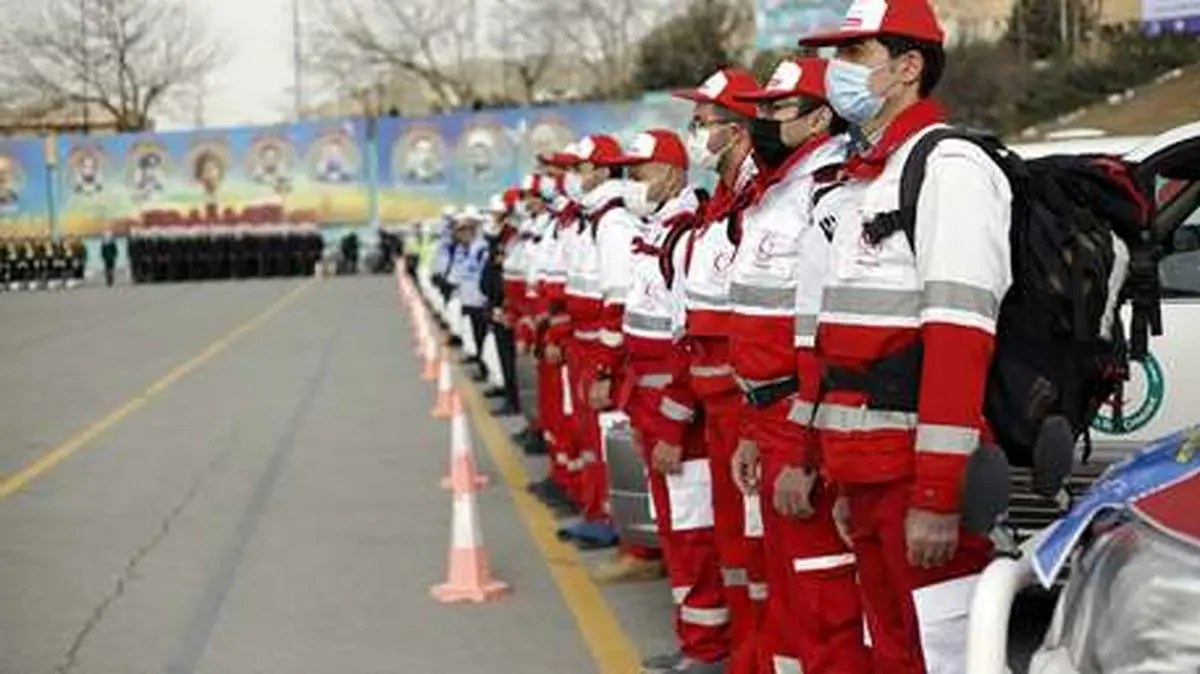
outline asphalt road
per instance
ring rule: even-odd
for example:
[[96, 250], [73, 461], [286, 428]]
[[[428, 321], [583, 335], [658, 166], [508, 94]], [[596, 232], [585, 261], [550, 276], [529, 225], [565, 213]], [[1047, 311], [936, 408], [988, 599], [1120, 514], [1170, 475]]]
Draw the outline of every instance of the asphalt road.
[[[449, 425], [429, 418], [432, 390], [422, 381], [391, 276], [347, 279], [191, 284], [0, 295], [0, 619], [0, 674], [313, 674], [629, 672], [638, 655], [671, 648], [670, 597], [665, 582], [596, 590], [586, 571], [606, 553], [581, 556], [553, 540], [554, 521], [522, 492], [523, 482], [542, 475], [542, 460], [517, 458], [503, 438], [521, 425], [518, 419], [491, 420], [482, 397], [467, 395], [475, 420], [475, 452], [493, 484], [479, 496], [482, 527], [495, 574], [515, 588], [510, 598], [485, 606], [443, 606], [429, 600], [428, 588], [445, 577], [451, 500], [437, 484], [447, 465]], [[1044, 601], [1013, 616], [1018, 639], [1029, 649], [1049, 606]]]
[[[429, 387], [419, 382], [390, 278], [363, 278], [311, 283], [290, 281], [144, 287], [0, 296], [0, 491], [47, 452], [79, 447], [0, 501], [0, 668], [2, 674], [293, 674], [438, 672], [594, 672], [575, 625], [503, 488], [481, 494], [482, 519], [496, 572], [518, 590], [502, 604], [444, 607], [429, 600], [428, 587], [444, 579], [452, 502], [437, 484], [447, 464], [448, 426], [429, 419]], [[80, 445], [76, 436], [99, 420], [104, 429]], [[268, 317], [243, 327], [275, 305]]]

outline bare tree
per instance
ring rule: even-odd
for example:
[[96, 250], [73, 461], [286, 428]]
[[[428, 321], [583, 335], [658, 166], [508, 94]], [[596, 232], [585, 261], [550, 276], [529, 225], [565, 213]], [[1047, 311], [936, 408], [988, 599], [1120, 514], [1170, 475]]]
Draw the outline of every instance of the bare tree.
[[18, 100], [57, 105], [72, 103], [99, 106], [111, 115], [119, 131], [132, 131], [147, 128], [151, 112], [177, 94], [197, 85], [224, 60], [221, 42], [212, 38], [202, 17], [193, 12], [184, 0], [42, 0], [41, 11], [14, 15], [0, 28], [0, 87]]
[[604, 96], [616, 96], [627, 92], [636, 56], [638, 41], [654, 25], [665, 17], [666, 2], [641, 0], [581, 0], [571, 3], [560, 3], [553, 0], [541, 0], [546, 6], [546, 10], [562, 28], [561, 38], [569, 48], [573, 56], [579, 59], [595, 76], [595, 93]]
[[[504, 65], [505, 79], [502, 87], [506, 98], [514, 98], [524, 103], [534, 102], [538, 97], [539, 87], [551, 72], [560, 52], [559, 41], [563, 29], [561, 12], [557, 11], [557, 4], [546, 0], [500, 0], [492, 11], [488, 29], [488, 44], [499, 56]], [[508, 85], [515, 78], [518, 89], [514, 94]]]
[[364, 84], [364, 74], [386, 70], [398, 75], [405, 75], [425, 84], [434, 98], [442, 107], [453, 108], [467, 104], [475, 98], [476, 86], [466, 69], [474, 57], [475, 35], [474, 0], [319, 0], [316, 20], [310, 24], [307, 39], [309, 64], [316, 73], [341, 87]]

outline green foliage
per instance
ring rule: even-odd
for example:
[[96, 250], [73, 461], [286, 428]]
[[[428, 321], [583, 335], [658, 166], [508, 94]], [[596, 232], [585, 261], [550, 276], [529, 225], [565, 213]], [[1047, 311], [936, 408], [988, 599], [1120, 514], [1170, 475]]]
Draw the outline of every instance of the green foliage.
[[1041, 123], [1103, 100], [1108, 96], [1149, 82], [1166, 71], [1200, 61], [1200, 40], [1183, 36], [1166, 35], [1158, 37], [1145, 36], [1133, 27], [1106, 31], [1095, 55], [1087, 59], [1074, 59], [1062, 54], [1038, 62], [1022, 58], [1020, 47], [1009, 40], [994, 44], [977, 43], [955, 46], [948, 51], [946, 73], [938, 93], [957, 121], [1005, 133], [1015, 132], [1032, 124]]

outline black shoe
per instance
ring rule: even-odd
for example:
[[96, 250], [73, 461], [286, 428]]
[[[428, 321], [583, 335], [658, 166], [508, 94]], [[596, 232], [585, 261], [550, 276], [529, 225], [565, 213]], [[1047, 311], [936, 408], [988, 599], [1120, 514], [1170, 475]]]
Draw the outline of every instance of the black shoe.
[[550, 508], [554, 515], [560, 519], [564, 519], [578, 516], [581, 512], [581, 508], [573, 502], [569, 500], [564, 500], [560, 502], [550, 503], [546, 503], [547, 507]]
[[503, 417], [508, 416], [518, 416], [521, 414], [521, 410], [517, 407], [510, 404], [505, 404], [494, 411], [494, 415]]
[[528, 456], [545, 456], [549, 454], [549, 447], [545, 440], [539, 436], [534, 438], [529, 441], [522, 444], [522, 451]]
[[526, 427], [520, 431], [511, 435], [512, 441], [517, 444], [523, 446], [539, 435], [530, 427]]
[[457, 348], [462, 347], [463, 343], [462, 339], [458, 337], [451, 337], [447, 343], [450, 347]]
[[477, 383], [486, 383], [489, 378], [489, 374], [485, 371], [481, 371], [476, 373], [472, 376], [473, 381]]
[[501, 387], [494, 387], [487, 390], [484, 394], [486, 398], [490, 399], [503, 398], [506, 394], [505, 390]]
[[550, 478], [545, 478], [545, 479], [527, 484], [526, 491], [540, 499], [554, 487], [556, 486]]

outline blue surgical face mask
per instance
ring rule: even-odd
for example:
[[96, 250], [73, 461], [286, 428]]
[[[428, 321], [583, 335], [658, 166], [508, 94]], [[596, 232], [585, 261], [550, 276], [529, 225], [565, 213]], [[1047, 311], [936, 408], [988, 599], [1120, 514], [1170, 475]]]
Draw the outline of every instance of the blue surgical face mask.
[[574, 202], [579, 203], [583, 198], [585, 192], [583, 187], [581, 175], [572, 171], [566, 175], [564, 182], [564, 189], [568, 198]]
[[839, 59], [830, 59], [826, 73], [826, 86], [830, 104], [839, 116], [851, 124], [861, 127], [869, 122], [879, 114], [885, 103], [884, 97], [871, 91], [869, 82], [871, 75], [885, 64], [873, 67], [853, 63]]

